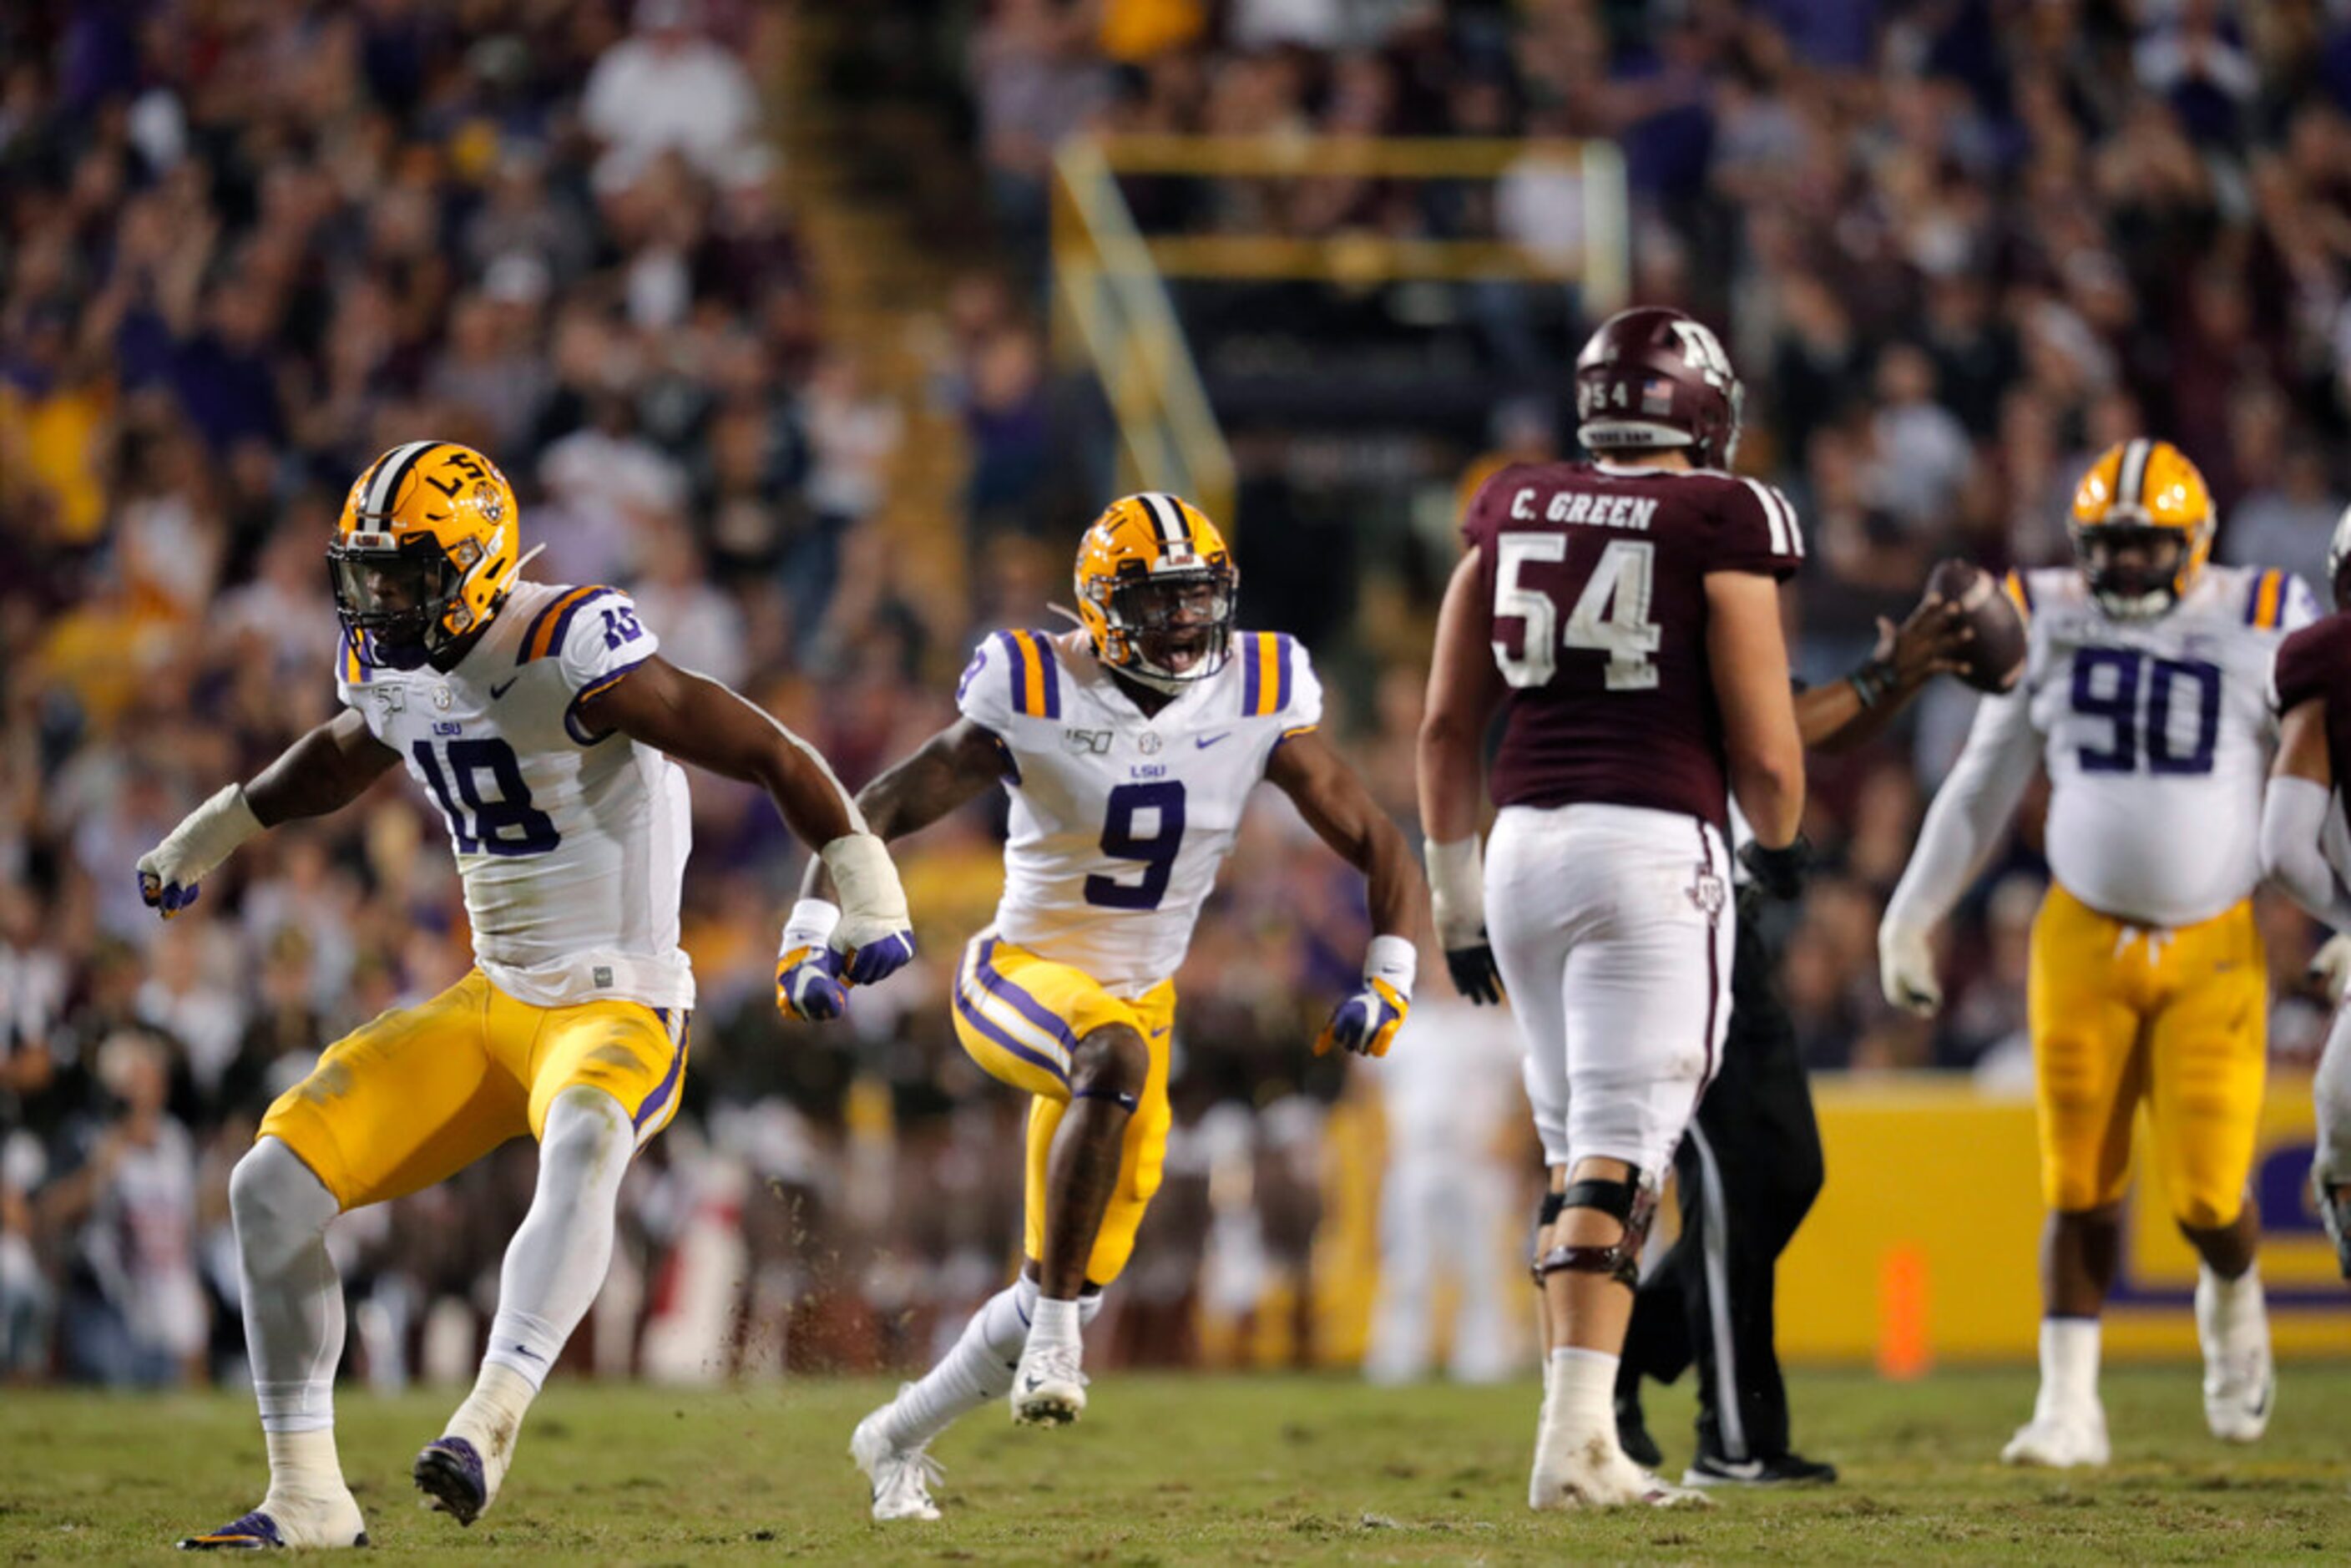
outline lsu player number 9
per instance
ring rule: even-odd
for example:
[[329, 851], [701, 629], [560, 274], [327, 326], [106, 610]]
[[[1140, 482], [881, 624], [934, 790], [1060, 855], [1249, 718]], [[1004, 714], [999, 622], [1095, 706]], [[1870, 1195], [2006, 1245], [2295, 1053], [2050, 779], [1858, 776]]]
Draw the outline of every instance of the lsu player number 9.
[[[1217, 524], [1177, 497], [1147, 492], [1115, 501], [1084, 534], [1075, 559], [1078, 632], [1000, 631], [980, 643], [957, 689], [958, 719], [861, 792], [859, 805], [884, 839], [915, 831], [998, 783], [1011, 795], [1004, 890], [994, 922], [967, 946], [952, 992], [953, 1023], [962, 1047], [986, 1071], [1028, 1094], [1026, 1265], [1019, 1279], [982, 1308], [945, 1362], [858, 1427], [852, 1451], [872, 1482], [875, 1518], [930, 1518], [926, 1445], [960, 1413], [1008, 1393], [1016, 1421], [1059, 1426], [1086, 1406], [1079, 1332], [1124, 1267], [1160, 1176], [1171, 1120], [1167, 1078], [1176, 1016], [1175, 976], [1256, 784], [1274, 783], [1324, 841], [1366, 876], [1374, 930], [1360, 988], [1339, 1004], [1316, 1045], [1381, 1054], [1405, 1021], [1416, 963], [1408, 932], [1420, 885], [1405, 840], [1319, 733], [1322, 697], [1305, 648], [1283, 634], [1235, 629], [1238, 569]], [[794, 919], [795, 942], [810, 944], [832, 917], [820, 873]], [[785, 992], [831, 1000], [821, 986], [786, 970]]]
[[2170, 443], [2137, 439], [2107, 449], [2081, 478], [2071, 509], [2076, 566], [2011, 573], [2007, 589], [2028, 621], [2027, 668], [2012, 692], [1982, 699], [1962, 755], [1936, 797], [1880, 929], [1881, 972], [1888, 999], [1924, 1015], [1940, 1003], [1928, 937], [1991, 857], [2038, 762], [2052, 786], [2044, 842], [2053, 879], [2033, 927], [2028, 986], [2043, 1195], [2050, 1211], [2041, 1401], [2002, 1455], [2011, 1463], [2103, 1465], [2109, 1448], [2096, 1387], [2098, 1317], [2108, 1288], [2138, 1105], [2147, 1106], [2152, 1155], [2176, 1221], [2203, 1259], [2197, 1295], [2209, 1426], [2221, 1438], [2250, 1441], [2265, 1427], [2272, 1384], [2264, 1310], [2252, 1264], [2259, 1221], [2244, 1199], [2264, 1081], [2266, 965], [2250, 897], [2261, 880], [2258, 821], [2273, 728], [2266, 691], [2279, 643], [2315, 614], [2310, 591], [2290, 573], [2208, 564], [2214, 523], [2210, 496], [2197, 467]]

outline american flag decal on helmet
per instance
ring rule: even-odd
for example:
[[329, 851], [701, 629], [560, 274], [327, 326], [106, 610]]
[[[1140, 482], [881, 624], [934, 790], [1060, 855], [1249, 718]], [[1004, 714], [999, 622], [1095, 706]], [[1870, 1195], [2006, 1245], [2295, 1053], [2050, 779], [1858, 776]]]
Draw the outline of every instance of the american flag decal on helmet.
[[1660, 416], [1671, 413], [1674, 399], [1674, 386], [1671, 381], [1662, 376], [1653, 376], [1644, 380], [1641, 396], [1641, 410], [1645, 415]]

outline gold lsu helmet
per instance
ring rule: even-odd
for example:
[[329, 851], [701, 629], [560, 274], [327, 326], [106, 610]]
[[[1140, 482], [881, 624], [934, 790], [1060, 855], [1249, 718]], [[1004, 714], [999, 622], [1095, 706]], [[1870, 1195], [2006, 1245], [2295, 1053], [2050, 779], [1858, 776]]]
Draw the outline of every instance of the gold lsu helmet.
[[[2206, 482], [2195, 465], [2171, 443], [2142, 438], [2116, 444], [2104, 452], [2079, 481], [2071, 509], [2070, 530], [2079, 562], [2093, 598], [2109, 616], [2145, 621], [2164, 615], [2188, 593], [2208, 562], [2215, 528], [2214, 508]], [[2135, 561], [2117, 558], [2133, 545], [2139, 546]]]
[[520, 549], [519, 508], [513, 488], [496, 465], [479, 452], [455, 443], [424, 439], [385, 452], [362, 472], [349, 494], [327, 555], [339, 615], [360, 658], [369, 664], [412, 669], [487, 623], [518, 575], [525, 558]]
[[1217, 524], [1187, 502], [1164, 492], [1144, 492], [1116, 499], [1089, 528], [1077, 552], [1074, 577], [1079, 619], [1103, 664], [1156, 689], [1172, 692], [1220, 672], [1228, 658], [1238, 572]]

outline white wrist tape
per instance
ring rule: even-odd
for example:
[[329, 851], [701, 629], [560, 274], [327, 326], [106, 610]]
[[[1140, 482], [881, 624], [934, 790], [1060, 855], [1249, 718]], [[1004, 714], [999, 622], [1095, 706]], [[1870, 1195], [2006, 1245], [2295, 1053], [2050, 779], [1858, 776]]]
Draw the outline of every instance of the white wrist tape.
[[826, 945], [841, 917], [841, 908], [831, 902], [819, 899], [802, 899], [795, 904], [782, 932], [779, 952], [789, 952], [798, 948], [818, 949]]
[[1440, 945], [1449, 949], [1473, 946], [1482, 939], [1486, 925], [1479, 838], [1473, 834], [1451, 842], [1426, 841], [1425, 858], [1431, 892], [1434, 918]]
[[839, 893], [841, 915], [847, 922], [864, 928], [860, 935], [861, 941], [875, 928], [902, 929], [911, 925], [900, 879], [881, 839], [868, 832], [854, 832], [828, 842], [820, 852]]
[[1406, 998], [1411, 996], [1416, 974], [1417, 953], [1415, 945], [1407, 938], [1392, 934], [1374, 936], [1369, 946], [1363, 971], [1364, 979], [1384, 981]]
[[243, 842], [265, 831], [245, 798], [241, 784], [228, 784], [203, 803], [176, 826], [153, 852], [154, 869], [163, 881], [187, 885], [196, 883], [225, 861]]

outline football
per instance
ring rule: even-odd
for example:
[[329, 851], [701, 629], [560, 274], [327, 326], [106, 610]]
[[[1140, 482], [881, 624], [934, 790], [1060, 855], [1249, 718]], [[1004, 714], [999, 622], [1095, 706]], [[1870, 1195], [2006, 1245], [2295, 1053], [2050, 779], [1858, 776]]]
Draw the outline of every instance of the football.
[[1938, 564], [1927, 580], [1926, 594], [1959, 603], [1974, 632], [1959, 675], [1969, 685], [1987, 693], [2004, 693], [2012, 687], [2023, 670], [2028, 644], [2023, 618], [1994, 576], [1969, 561], [1951, 558]]

